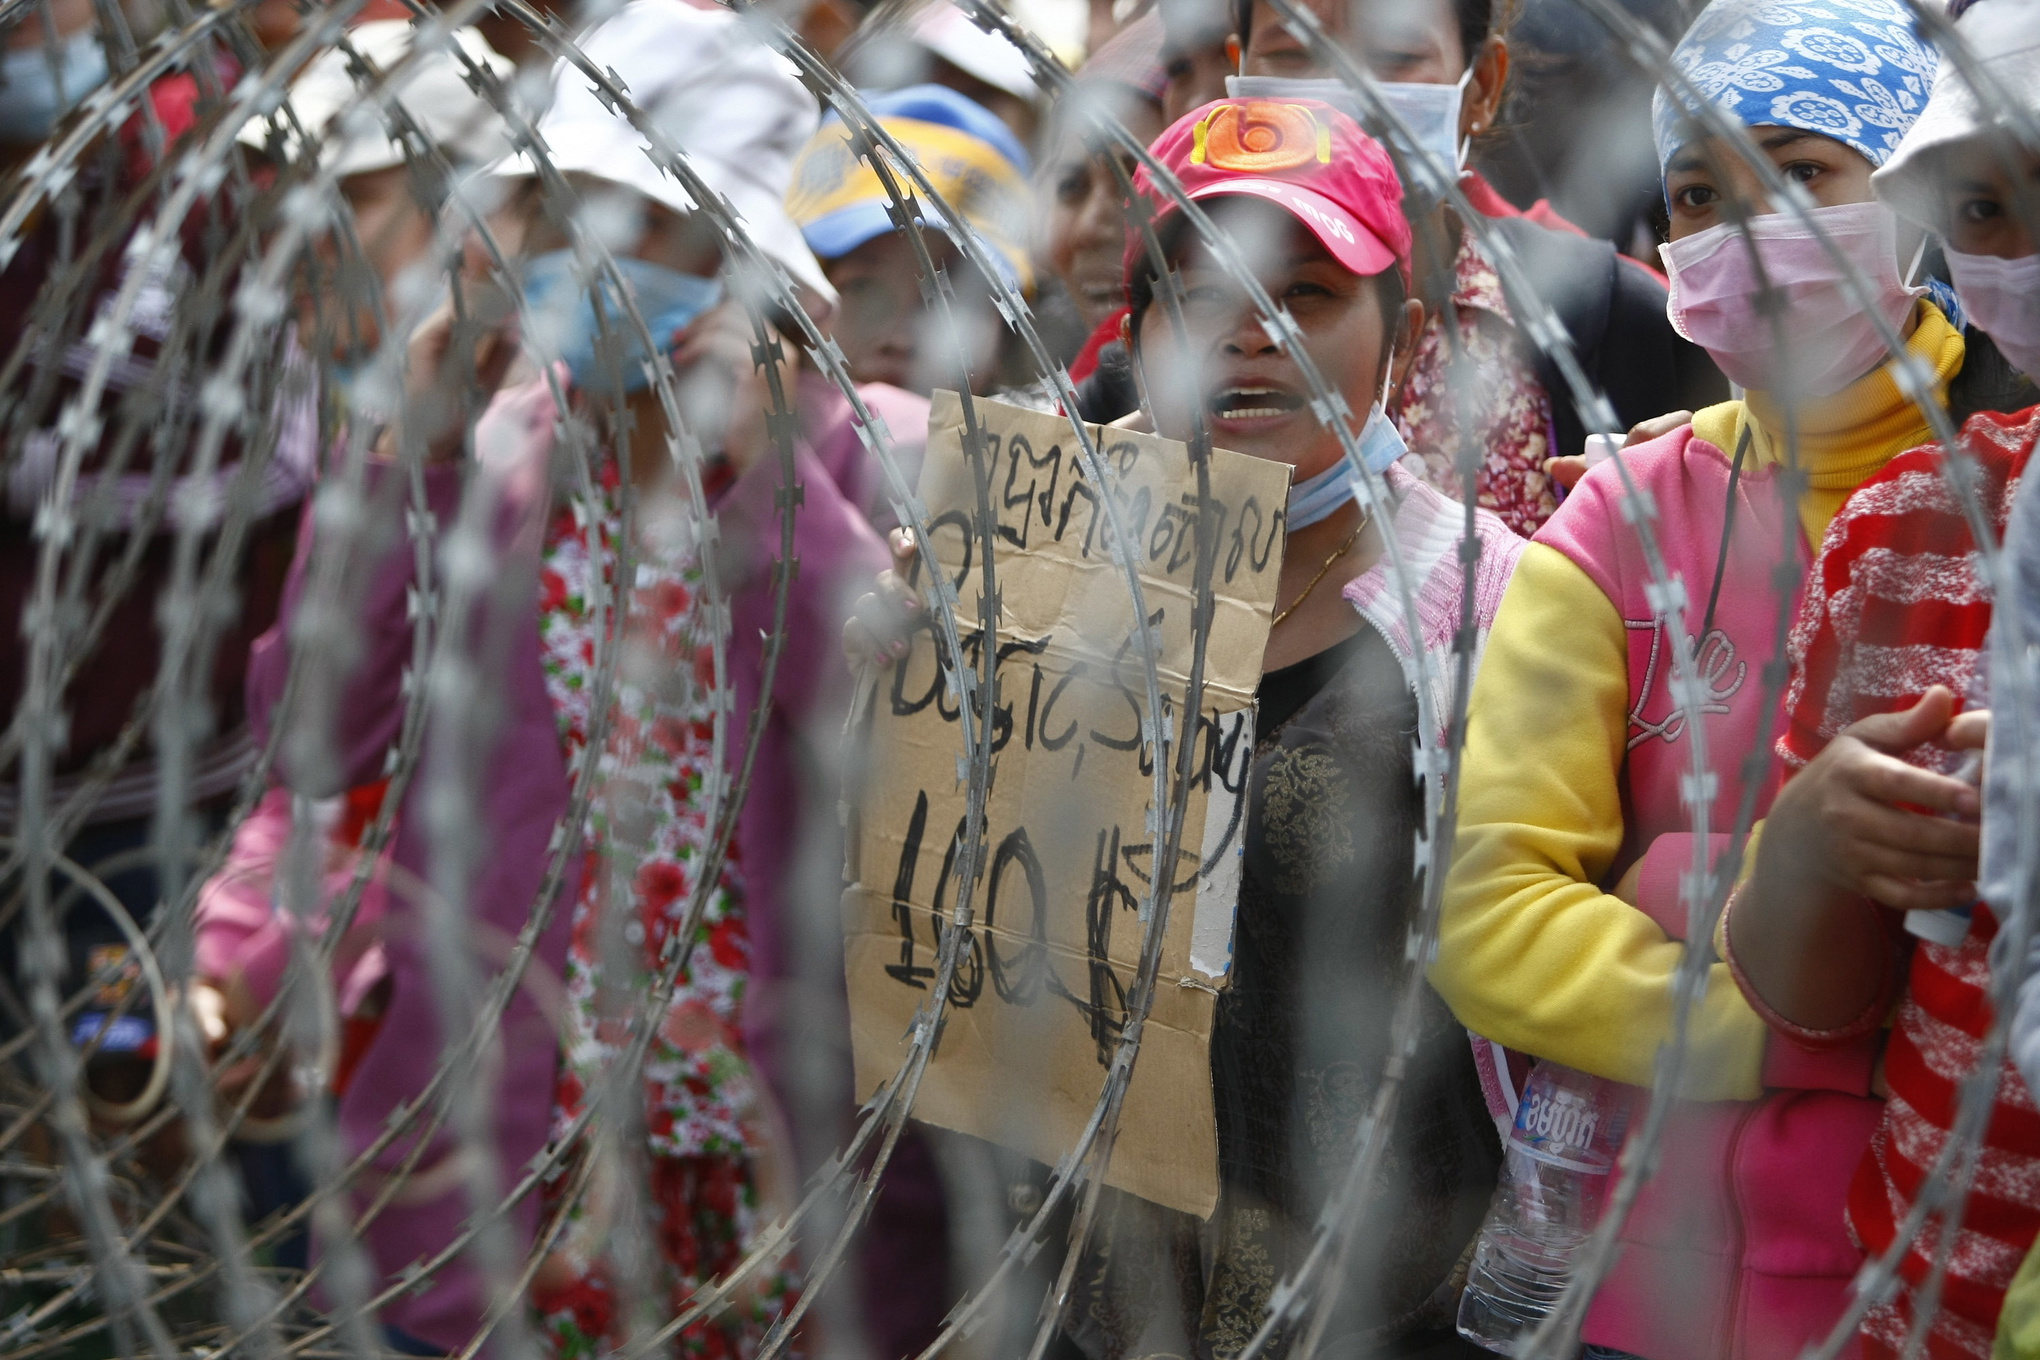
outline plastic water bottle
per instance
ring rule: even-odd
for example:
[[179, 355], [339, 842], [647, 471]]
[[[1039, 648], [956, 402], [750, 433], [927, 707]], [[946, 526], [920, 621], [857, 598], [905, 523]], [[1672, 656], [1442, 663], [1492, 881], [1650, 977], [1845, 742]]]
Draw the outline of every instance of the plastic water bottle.
[[1501, 1180], [1479, 1236], [1457, 1319], [1459, 1334], [1494, 1352], [1512, 1354], [1556, 1305], [1571, 1276], [1575, 1254], [1598, 1223], [1629, 1116], [1627, 1087], [1549, 1062], [1539, 1062], [1530, 1075], [1507, 1143]]
[[[1926, 941], [1951, 948], [1960, 946], [1969, 934], [1974, 905], [1974, 900], [1956, 907], [1936, 910], [1910, 910], [1904, 914], [1904, 928], [1911, 934]], [[1957, 752], [1930, 748], [1929, 759], [1938, 771], [1977, 787], [1981, 783], [1983, 767], [1982, 753], [1974, 750]]]

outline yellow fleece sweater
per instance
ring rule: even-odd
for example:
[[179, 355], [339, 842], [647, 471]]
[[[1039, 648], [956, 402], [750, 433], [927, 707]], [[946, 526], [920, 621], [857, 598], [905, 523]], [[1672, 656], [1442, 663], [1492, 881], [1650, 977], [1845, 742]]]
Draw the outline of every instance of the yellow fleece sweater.
[[[1521, 558], [1498, 612], [1470, 698], [1454, 863], [1444, 894], [1440, 946], [1430, 979], [1463, 1024], [1494, 1041], [1608, 1078], [1649, 1085], [1656, 1053], [1671, 1033], [1672, 979], [1683, 950], [1649, 916], [1602, 889], [1623, 843], [1622, 779], [1630, 705], [1627, 634], [1618, 608], [1577, 564], [1553, 548], [1532, 542]], [[1896, 454], [1932, 439], [1924, 418], [1882, 368], [1823, 402], [1799, 409], [1798, 449], [1812, 486], [1800, 505], [1802, 525], [1814, 546], [1848, 493]], [[1686, 1095], [1698, 1099], [1751, 1099], [1758, 1096], [1766, 1030], [1718, 961], [1693, 1018]], [[1761, 466], [1783, 454], [1775, 411], [1760, 393], [1696, 415], [1695, 433], [1731, 453], [1744, 422], [1752, 425], [1751, 457]], [[1925, 303], [1908, 347], [1936, 371], [1943, 389], [1962, 363], [1962, 338], [1932, 306]], [[1740, 753], [1722, 754], [1731, 770]]]

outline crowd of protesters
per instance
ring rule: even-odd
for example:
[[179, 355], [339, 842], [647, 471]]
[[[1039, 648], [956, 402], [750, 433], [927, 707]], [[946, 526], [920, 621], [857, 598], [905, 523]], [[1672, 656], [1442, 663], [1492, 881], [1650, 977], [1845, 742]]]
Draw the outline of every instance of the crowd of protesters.
[[[136, 345], [114, 370], [110, 414], [225, 351], [188, 317], [314, 171], [334, 182], [339, 224], [312, 235], [291, 318], [247, 382], [275, 443], [239, 496], [233, 618], [218, 626], [178, 787], [229, 852], [198, 894], [190, 999], [216, 1052], [258, 1029], [329, 925], [341, 1040], [327, 1092], [261, 1091], [260, 1119], [328, 1099], [344, 1156], [369, 1152], [358, 1251], [385, 1288], [461, 1236], [475, 1176], [457, 1121], [391, 1140], [446, 1061], [445, 911], [484, 972], [532, 958], [495, 1025], [482, 1136], [505, 1177], [570, 1147], [508, 1214], [534, 1336], [562, 1358], [617, 1354], [742, 1262], [854, 1127], [840, 939], [842, 731], [857, 674], [904, 657], [928, 607], [911, 587], [917, 548], [862, 423], [881, 420], [911, 485], [939, 388], [1233, 450], [1290, 468], [1280, 576], [1258, 693], [1231, 969], [1210, 1040], [1221, 1194], [1208, 1220], [1108, 1190], [1072, 1262], [1050, 1355], [1091, 1360], [1237, 1356], [1308, 1258], [1386, 1071], [1402, 1073], [1365, 1229], [1316, 1344], [1331, 1356], [1475, 1357], [1459, 1308], [1523, 1089], [1547, 1062], [1645, 1093], [1681, 1043], [1677, 1098], [1580, 1337], [1593, 1358], [1783, 1360], [1836, 1330], [1864, 1266], [1909, 1238], [1842, 1355], [2040, 1356], [2040, 959], [2005, 947], [2040, 822], [2031, 638], [2040, 635], [2040, 492], [2022, 489], [2040, 404], [2040, 0], [1713, 0], [1695, 13], [1612, 5], [1671, 52], [1663, 71], [1563, 80], [1645, 48], [1562, 0], [1299, 0], [1150, 0], [1101, 8], [1067, 87], [945, 2], [905, 16], [820, 0], [799, 27], [948, 206], [938, 213], [739, 15], [705, 0], [631, 0], [571, 33], [577, 64], [504, 12], [425, 50], [408, 6], [372, 0], [237, 137], [250, 220], [202, 202], [166, 257], [84, 230], [149, 192], [262, 52], [284, 52], [317, 13], [269, 0], [242, 55], [159, 77], [0, 271], [10, 431], [0, 587], [10, 620], [32, 615], [49, 498], [72, 495], [105, 564], [65, 587], [125, 583], [57, 684], [69, 722], [46, 800], [97, 799], [64, 845], [141, 922], [157, 912], [161, 769], [129, 729], [162, 665], [156, 593], [201, 502], [145, 465], [198, 429], [192, 410], [140, 433], [113, 417], [82, 477], [60, 474], [58, 411], [92, 365], [99, 300], [141, 286]], [[833, 1296], [792, 1339], [795, 1351], [920, 1355], [973, 1279], [956, 1248], [958, 1135], [907, 1129]], [[101, 4], [49, 0], [0, 55], [0, 151], [20, 175], [111, 76]], [[411, 732], [420, 596], [451, 532], [491, 561], [456, 626], [484, 641], [488, 704], [426, 684], [424, 736]], [[378, 1307], [382, 1340], [405, 1354], [459, 1354], [492, 1309], [478, 1258], [459, 1253]], [[673, 1343], [690, 1355], [749, 1358], [805, 1289], [799, 1251], [753, 1274]], [[1965, 1080], [2000, 1061], [1960, 1217], [1909, 1223], [1955, 1129]], [[616, 79], [790, 289], [761, 303], [757, 274], [588, 70]], [[1426, 888], [1424, 749], [1457, 743], [1451, 872]], [[306, 1194], [289, 1155], [252, 1142], [236, 1151], [249, 1221]], [[140, 1022], [97, 1036], [98, 1112], [119, 1112], [123, 1057], [159, 1042]], [[1404, 1045], [1391, 1032], [1427, 890], [1439, 931]], [[307, 806], [319, 826], [318, 904], [285, 908]], [[349, 113], [359, 82], [402, 65], [401, 121]], [[587, 1120], [617, 1070], [642, 1072], [642, 1122]], [[1067, 372], [1074, 411], [1008, 322], [1019, 299]], [[75, 978], [125, 946], [104, 922], [68, 931]], [[23, 623], [0, 677], [14, 711], [29, 700], [33, 632]], [[24, 1026], [13, 932], [0, 933], [5, 1033]], [[836, 347], [856, 400], [803, 347], [796, 305]], [[1259, 314], [1232, 251], [1295, 324], [1301, 356]], [[237, 827], [225, 815], [262, 749], [274, 782]], [[1015, 1223], [1045, 1170], [999, 1153]], [[1993, 1056], [1993, 978], [2017, 990], [2007, 1052]], [[68, 317], [40, 302], [55, 276], [86, 281]], [[1724, 904], [1711, 941], [1687, 941], [1714, 881]], [[1331, 429], [1309, 371], [1344, 400], [1352, 426]], [[1689, 943], [1710, 962], [1682, 1003]]]

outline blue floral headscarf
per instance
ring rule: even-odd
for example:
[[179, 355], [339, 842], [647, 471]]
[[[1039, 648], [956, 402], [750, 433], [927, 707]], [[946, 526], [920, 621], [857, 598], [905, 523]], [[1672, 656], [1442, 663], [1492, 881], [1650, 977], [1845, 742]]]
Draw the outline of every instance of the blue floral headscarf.
[[[1702, 95], [1745, 126], [1770, 125], [1799, 129], [1841, 141], [1880, 167], [1918, 117], [1928, 98], [1937, 62], [1936, 50], [1916, 34], [1910, 12], [1901, 0], [1715, 0], [1704, 9], [1672, 53], [1673, 64]], [[1653, 132], [1661, 170], [1692, 134], [1695, 123], [1680, 116], [1681, 100], [1661, 85], [1653, 101]]]

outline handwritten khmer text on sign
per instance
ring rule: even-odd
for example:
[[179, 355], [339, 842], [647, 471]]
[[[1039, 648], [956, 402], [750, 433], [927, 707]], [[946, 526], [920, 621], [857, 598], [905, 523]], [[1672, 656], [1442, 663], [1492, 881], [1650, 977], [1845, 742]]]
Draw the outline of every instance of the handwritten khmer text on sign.
[[[1108, 428], [1093, 432], [1110, 473], [1103, 488], [1089, 474], [1067, 421], [995, 402], [978, 401], [995, 523], [994, 565], [1000, 606], [992, 640], [998, 696], [990, 731], [995, 771], [971, 933], [940, 1042], [916, 1105], [917, 1116], [1053, 1161], [1073, 1146], [1091, 1112], [1123, 1029], [1161, 837], [1152, 811], [1154, 746], [1140, 628], [1102, 497], [1110, 496], [1139, 567], [1167, 728], [1193, 747], [1195, 778], [1187, 796], [1158, 996], [1144, 1034], [1108, 1182], [1171, 1207], [1208, 1214], [1218, 1191], [1207, 1051], [1215, 1000], [1228, 968], [1246, 775], [1253, 749], [1252, 711], [1280, 563], [1288, 468], [1219, 450], [1212, 455], [1209, 514], [1200, 516], [1188, 451], [1179, 443]], [[959, 693], [945, 681], [946, 648], [925, 633], [879, 687], [865, 734], [866, 768], [852, 808], [846, 952], [859, 1089], [867, 1093], [892, 1074], [908, 1051], [907, 1031], [934, 978], [942, 932], [955, 905], [966, 800]], [[965, 672], [982, 661], [980, 540], [971, 530], [978, 502], [955, 396], [937, 393], [922, 484], [937, 559], [956, 594]], [[1214, 604], [1198, 715], [1181, 722], [1195, 656], [1192, 618], [1201, 532], [1211, 535]]]

